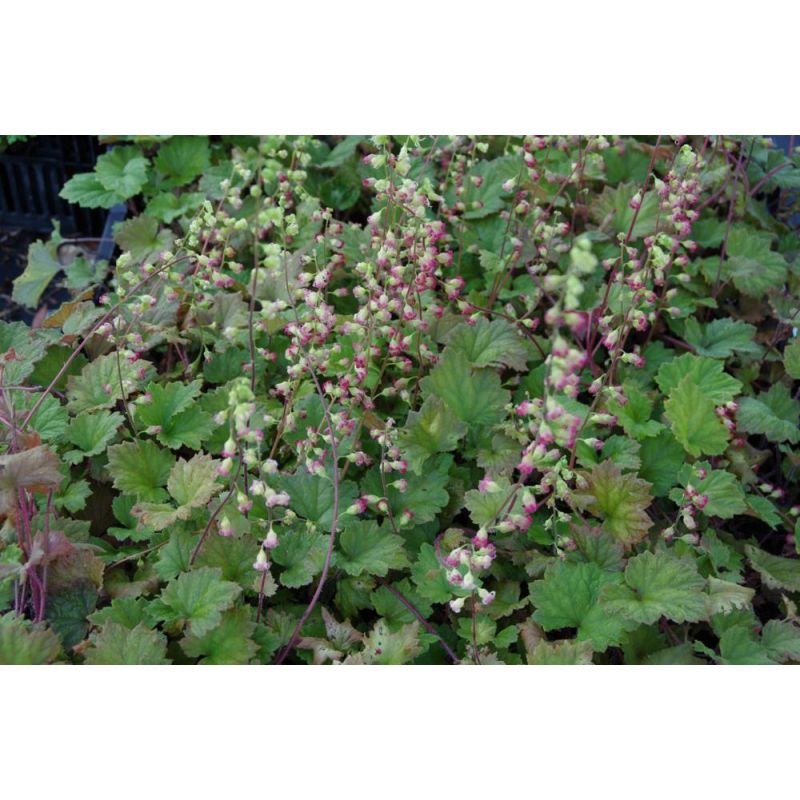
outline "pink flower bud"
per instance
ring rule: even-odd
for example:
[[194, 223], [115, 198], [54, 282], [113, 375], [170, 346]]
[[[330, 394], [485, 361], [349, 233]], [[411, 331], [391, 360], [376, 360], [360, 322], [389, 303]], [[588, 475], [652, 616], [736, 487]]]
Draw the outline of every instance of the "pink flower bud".
[[268, 559], [265, 551], [263, 547], [259, 551], [256, 560], [253, 564], [254, 569], [260, 572], [265, 572], [269, 571], [270, 567], [270, 563]]

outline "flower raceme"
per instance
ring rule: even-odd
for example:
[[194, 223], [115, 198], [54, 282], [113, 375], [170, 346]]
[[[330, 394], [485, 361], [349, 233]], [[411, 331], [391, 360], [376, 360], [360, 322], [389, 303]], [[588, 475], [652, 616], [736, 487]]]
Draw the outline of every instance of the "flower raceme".
[[[117, 227], [120, 254], [112, 265], [68, 265], [65, 284], [76, 296], [36, 329], [0, 321], [3, 531], [0, 582], [16, 652], [91, 663], [114, 657], [116, 625], [142, 626], [136, 659], [261, 662], [413, 663], [462, 660], [478, 663], [781, 662], [800, 659], [794, 592], [800, 592], [796, 552], [798, 403], [798, 249], [785, 217], [800, 167], [757, 138], [534, 136], [515, 137], [142, 137], [119, 143], [95, 172], [70, 179], [63, 195], [84, 205], [131, 200], [144, 211]], [[36, 307], [45, 253], [58, 247], [58, 235], [32, 252], [30, 268], [15, 287], [15, 301]], [[90, 528], [84, 510], [95, 505], [116, 524]], [[89, 610], [79, 626], [67, 622], [79, 596]]]

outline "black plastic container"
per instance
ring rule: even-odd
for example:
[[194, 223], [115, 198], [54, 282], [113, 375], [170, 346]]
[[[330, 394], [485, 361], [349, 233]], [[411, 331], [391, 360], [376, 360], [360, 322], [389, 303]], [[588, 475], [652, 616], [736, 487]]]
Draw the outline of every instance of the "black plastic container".
[[101, 236], [108, 211], [101, 209], [85, 209], [65, 201], [58, 196], [64, 183], [77, 173], [91, 171], [103, 149], [95, 136], [62, 136], [35, 136], [24, 142], [16, 142], [0, 155], [0, 229], [15, 229], [44, 234], [51, 232], [53, 218], [60, 222], [62, 234], [66, 236]]
[[112, 237], [113, 225], [126, 217], [126, 204], [120, 204], [108, 209], [88, 209], [67, 202], [58, 196], [64, 184], [75, 174], [93, 171], [97, 158], [106, 150], [94, 136], [64, 135], [59, 136], [35, 136], [24, 142], [16, 142], [0, 154], [0, 231], [19, 231], [29, 234], [49, 234], [53, 228], [53, 219], [58, 221], [62, 235], [66, 238], [83, 238], [96, 241], [96, 257], [107, 260], [111, 258], [115, 247]]

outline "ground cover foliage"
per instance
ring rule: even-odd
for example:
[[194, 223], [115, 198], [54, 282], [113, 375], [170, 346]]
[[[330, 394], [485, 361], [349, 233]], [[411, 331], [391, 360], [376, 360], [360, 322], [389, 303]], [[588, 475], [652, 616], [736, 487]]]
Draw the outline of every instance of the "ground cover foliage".
[[[128, 218], [114, 230], [119, 252], [112, 263], [95, 260], [58, 234], [31, 246], [26, 271], [15, 281], [13, 302], [37, 312], [32, 323], [0, 321], [0, 662], [100, 664], [776, 664], [800, 661], [798, 525], [800, 241], [791, 221], [800, 182], [800, 162], [756, 137], [570, 136], [111, 137], [93, 172], [75, 176], [62, 189], [64, 199], [91, 208], [128, 203]], [[55, 282], [71, 294], [59, 308], [40, 308], [40, 298]]]

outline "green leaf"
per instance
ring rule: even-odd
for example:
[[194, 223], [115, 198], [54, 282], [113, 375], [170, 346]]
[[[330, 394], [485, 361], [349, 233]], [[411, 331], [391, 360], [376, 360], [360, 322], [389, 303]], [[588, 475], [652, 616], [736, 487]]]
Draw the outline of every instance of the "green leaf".
[[758, 572], [764, 585], [771, 589], [781, 589], [791, 591], [800, 591], [800, 560], [785, 558], [773, 555], [751, 545], [745, 545], [745, 553], [754, 569]]
[[319, 182], [318, 189], [319, 198], [322, 204], [340, 212], [350, 208], [358, 202], [362, 189], [361, 179], [357, 170], [354, 165], [345, 165]]
[[131, 628], [110, 620], [105, 624], [95, 640], [86, 652], [86, 663], [93, 665], [166, 665], [171, 663], [166, 654], [166, 638], [161, 634], [148, 628], [142, 622]]
[[[521, 171], [520, 156], [505, 156], [491, 160], [480, 160], [470, 169], [463, 182], [464, 192], [458, 199], [464, 203], [467, 210], [462, 214], [465, 220], [475, 220], [487, 217], [500, 211], [513, 194], [504, 190], [503, 185], [506, 181], [517, 177]], [[480, 179], [479, 186], [475, 185], [474, 179]]]
[[495, 479], [500, 491], [492, 492], [482, 492], [478, 490], [471, 490], [466, 493], [464, 499], [472, 521], [479, 526], [487, 525], [496, 518], [501, 509], [508, 501], [511, 485], [507, 478], [500, 477]]
[[[31, 419], [28, 429], [38, 433], [43, 442], [59, 441], [66, 429], [68, 416], [66, 409], [54, 395], [46, 395], [38, 409]], [[28, 412], [39, 398], [38, 393], [26, 392], [16, 394], [15, 407], [19, 413]]]
[[510, 394], [502, 388], [500, 378], [493, 370], [472, 368], [463, 352], [448, 347], [430, 374], [422, 380], [423, 391], [426, 398], [432, 395], [439, 397], [456, 416], [469, 426], [493, 425], [501, 421], [505, 415], [505, 406], [510, 400]]
[[64, 460], [71, 464], [77, 464], [85, 458], [102, 453], [116, 434], [117, 430], [124, 421], [124, 417], [117, 412], [107, 413], [100, 412], [93, 414], [82, 414], [72, 419], [65, 433], [65, 439], [77, 449], [67, 451], [64, 455]]
[[[714, 470], [709, 462], [703, 461], [692, 465], [686, 464], [681, 468], [678, 474], [679, 483], [685, 487], [692, 486], [699, 494], [708, 496], [708, 502], [702, 509], [702, 513], [709, 517], [731, 518], [746, 511], [747, 507], [745, 496], [738, 478], [726, 470]], [[684, 494], [677, 489], [669, 497], [680, 506]], [[705, 470], [706, 476], [701, 480], [698, 475], [699, 468]]]
[[136, 405], [136, 422], [156, 437], [160, 443], [174, 450], [184, 447], [199, 450], [202, 442], [209, 437], [216, 427], [211, 415], [200, 409], [195, 399], [200, 393], [202, 380], [197, 380], [187, 384], [176, 381], [163, 384], [151, 383], [147, 388], [148, 402], [144, 403], [140, 398]]
[[692, 239], [698, 243], [702, 248], [719, 248], [725, 238], [726, 226], [725, 221], [710, 217], [696, 221], [692, 228]]
[[566, 557], [568, 561], [588, 562], [593, 563], [605, 571], [612, 572], [622, 572], [624, 565], [624, 546], [610, 534], [602, 529], [586, 525], [582, 527], [572, 526], [571, 535], [575, 543], [575, 550], [567, 552]]
[[167, 482], [167, 490], [172, 498], [177, 504], [177, 509], [167, 504], [142, 502], [133, 508], [132, 513], [146, 525], [157, 531], [162, 530], [171, 525], [177, 520], [188, 520], [194, 509], [206, 506], [212, 497], [223, 488], [216, 480], [216, 466], [210, 455], [203, 453], [197, 453], [190, 460], [180, 459], [172, 466]]
[[199, 379], [186, 384], [177, 381], [161, 384], [151, 382], [146, 388], [147, 402], [143, 402], [141, 398], [137, 401], [135, 415], [137, 423], [143, 427], [155, 427], [159, 429], [166, 427], [174, 416], [191, 406], [194, 400], [200, 393], [203, 382]]
[[410, 411], [405, 426], [399, 433], [398, 442], [411, 470], [420, 475], [427, 460], [438, 453], [454, 450], [467, 431], [467, 425], [463, 422], [435, 395], [426, 398], [418, 412]]
[[361, 609], [369, 609], [373, 607], [371, 596], [375, 583], [374, 579], [367, 576], [359, 578], [350, 578], [346, 576], [340, 576], [336, 583], [335, 603], [337, 607], [345, 617], [355, 617]]
[[564, 628], [576, 628], [578, 640], [589, 640], [596, 651], [601, 652], [609, 647], [620, 643], [626, 627], [630, 627], [626, 621], [609, 614], [598, 602], [602, 588], [608, 584], [619, 584], [623, 581], [621, 573], [606, 572], [594, 563], [563, 562], [559, 561], [548, 568], [543, 579], [530, 584], [531, 601], [536, 610], [532, 618], [548, 631]]
[[155, 607], [159, 618], [168, 624], [181, 623], [188, 625], [190, 635], [201, 636], [214, 629], [220, 622], [224, 611], [231, 607], [241, 591], [240, 587], [234, 583], [222, 580], [220, 569], [202, 567], [188, 573], [184, 573], [174, 580], [161, 592], [159, 605]]
[[100, 156], [97, 160], [95, 171], [96, 176], [103, 188], [116, 194], [119, 198], [124, 200], [139, 194], [147, 180], [147, 173], [148, 163], [137, 147], [116, 147], [111, 151]]
[[57, 508], [65, 508], [72, 513], [76, 513], [85, 508], [87, 499], [91, 496], [92, 490], [88, 482], [84, 479], [73, 480], [69, 481], [66, 485], [63, 484], [54, 497], [54, 501]]
[[75, 203], [85, 208], [103, 208], [108, 209], [126, 199], [119, 192], [108, 190], [104, 186], [95, 172], [75, 174], [61, 189], [59, 196], [71, 203]]
[[[208, 360], [203, 362], [203, 376], [208, 383], [223, 384], [241, 375], [243, 365], [249, 361], [249, 355], [245, 350], [234, 347], [230, 347], [223, 351], [210, 353]], [[224, 396], [225, 407], [227, 407], [227, 391]], [[209, 397], [207, 392], [203, 397], [204, 399]]]
[[782, 254], [770, 251], [772, 235], [754, 230], [746, 226], [734, 225], [729, 233], [726, 252], [728, 257], [723, 265], [722, 274], [726, 280], [732, 280], [736, 288], [742, 293], [752, 297], [762, 297], [772, 289], [780, 288], [785, 282], [787, 277], [787, 263]]
[[56, 257], [52, 246], [38, 240], [29, 246], [26, 268], [13, 282], [12, 300], [21, 305], [31, 308], [36, 308], [42, 294], [56, 274], [62, 270], [62, 266]]
[[782, 520], [777, 508], [773, 502], [766, 498], [755, 495], [748, 495], [746, 499], [747, 506], [750, 512], [764, 522], [774, 530], [780, 527]]
[[[370, 598], [372, 605], [379, 616], [385, 619], [392, 628], [411, 623], [417, 618], [387, 585], [382, 585], [370, 594]], [[416, 590], [407, 578], [391, 585], [399, 592], [425, 617], [429, 616], [432, 611], [432, 607]]]
[[411, 568], [412, 579], [421, 596], [433, 603], [444, 603], [453, 598], [453, 590], [447, 579], [445, 570], [437, 559], [434, 547], [430, 544], [424, 542], [420, 548], [418, 558]]
[[50, 627], [60, 636], [64, 650], [69, 650], [85, 638], [88, 628], [87, 616], [94, 611], [98, 596], [96, 587], [86, 580], [81, 580], [61, 591], [48, 593], [46, 612], [46, 617]]
[[147, 620], [147, 613], [148, 601], [141, 597], [131, 598], [115, 598], [110, 605], [91, 614], [88, 619], [93, 626], [100, 627], [110, 621], [123, 626], [128, 629], [132, 629]]
[[519, 630], [517, 626], [512, 624], [498, 632], [494, 638], [493, 644], [496, 649], [505, 649], [509, 648], [516, 643], [519, 637]]
[[800, 660], [800, 627], [788, 621], [769, 620], [763, 628], [761, 640], [770, 658], [777, 662], [782, 663], [789, 659], [796, 661]]
[[395, 533], [390, 532], [373, 520], [362, 521], [355, 520], [347, 523], [339, 539], [340, 551], [337, 555], [336, 565], [348, 574], [354, 576], [359, 576], [365, 573], [385, 577], [391, 569], [399, 569], [409, 565], [403, 546], [403, 539]]
[[[35, 363], [32, 374], [29, 369], [25, 376], [30, 375], [30, 384], [47, 387], [55, 378], [72, 352], [72, 348], [60, 345], [53, 345], [48, 347], [43, 357], [39, 354], [25, 358], [28, 365]], [[68, 377], [79, 374], [87, 362], [81, 352], [73, 360], [65, 372], [54, 385], [55, 390], [62, 391], [66, 388]], [[12, 323], [21, 325], [25, 332], [24, 336], [32, 346], [42, 346], [44, 342], [31, 334], [30, 330], [21, 323]], [[8, 350], [3, 345], [3, 327], [4, 323], [0, 322], [0, 351]], [[21, 383], [24, 378], [14, 377], [15, 383]], [[6, 371], [6, 379], [11, 380], [8, 370], [8, 365]]]
[[[122, 397], [123, 387], [127, 394], [137, 388], [136, 377], [137, 367], [114, 352], [96, 358], [85, 366], [79, 375], [69, 377], [67, 385], [67, 409], [74, 415], [112, 408]], [[120, 372], [122, 377], [122, 386], [120, 382]]]
[[0, 665], [37, 665], [50, 663], [57, 658], [61, 651], [61, 646], [58, 638], [52, 631], [41, 626], [35, 626], [26, 620], [17, 617], [12, 613], [0, 614]]
[[673, 434], [678, 442], [693, 456], [708, 455], [720, 455], [726, 448], [729, 436], [729, 432], [715, 412], [715, 404], [694, 381], [692, 377], [687, 375], [671, 392], [665, 403], [665, 414], [671, 425]]
[[499, 253], [483, 249], [479, 251], [479, 262], [482, 269], [491, 276], [495, 275], [504, 271], [509, 260], [508, 254], [501, 259]]
[[717, 636], [721, 636], [726, 631], [737, 626], [744, 626], [752, 631], [756, 631], [761, 627], [761, 623], [752, 608], [733, 609], [725, 614], [718, 614], [711, 617], [710, 622], [712, 630]]
[[[83, 335], [88, 335], [90, 328], [104, 313], [102, 308], [89, 301], [76, 301], [63, 304], [59, 310], [47, 318], [46, 324], [61, 328], [64, 335], [71, 338]], [[149, 366], [146, 361], [144, 366]], [[72, 270], [71, 266], [66, 269]]]
[[[389, 484], [390, 478], [387, 477], [387, 492], [386, 497], [393, 515], [398, 520], [405, 510], [412, 512], [414, 524], [419, 525], [432, 521], [451, 499], [447, 489], [451, 482], [449, 472], [454, 458], [447, 454], [441, 454], [434, 457], [427, 463], [425, 473], [421, 475], [407, 474], [407, 489], [404, 493]], [[384, 493], [379, 470], [371, 470], [363, 481], [364, 493], [383, 497]]]
[[759, 641], [751, 628], [741, 625], [735, 625], [728, 629], [721, 635], [719, 646], [722, 663], [733, 665], [765, 665], [774, 663], [763, 644]]
[[654, 191], [647, 192], [642, 199], [638, 213], [630, 206], [630, 202], [636, 194], [641, 193], [641, 185], [634, 183], [624, 183], [616, 187], [606, 186], [601, 194], [595, 198], [590, 207], [591, 216], [597, 223], [604, 224], [610, 216], [611, 229], [614, 233], [627, 235], [635, 218], [636, 222], [631, 232], [631, 240], [639, 239], [654, 233], [659, 213], [659, 198]]
[[650, 484], [630, 474], [623, 475], [617, 465], [608, 460], [594, 466], [589, 473], [582, 473], [585, 488], [574, 499], [579, 506], [586, 508], [595, 516], [602, 519], [604, 528], [622, 543], [628, 545], [640, 540], [645, 536], [652, 524], [646, 510], [652, 501], [650, 493]]
[[472, 324], [463, 323], [450, 330], [442, 340], [453, 349], [462, 352], [473, 367], [505, 366], [521, 371], [526, 369], [528, 357], [528, 348], [525, 340], [510, 323], [502, 319], [497, 319], [490, 322], [482, 317]]
[[[28, 376], [35, 372], [35, 365], [42, 360], [45, 355], [46, 340], [22, 322], [15, 322], [9, 323], [0, 319], [0, 354], [5, 355], [3, 370], [3, 383], [8, 386], [22, 384]], [[11, 353], [13, 349], [16, 359], [11, 359]]]
[[717, 319], [708, 324], [703, 326], [693, 317], [686, 320], [684, 331], [684, 340], [693, 346], [698, 355], [724, 359], [737, 352], [752, 355], [759, 355], [764, 351], [754, 340], [757, 328], [746, 323], [728, 318]]
[[724, 404], [732, 400], [741, 390], [742, 386], [741, 382], [724, 372], [724, 364], [714, 359], [700, 357], [687, 353], [662, 365], [657, 373], [656, 381], [663, 394], [670, 394], [678, 385], [682, 379], [691, 376], [692, 382], [697, 385], [703, 395], [712, 401], [715, 406]]
[[783, 383], [776, 383], [765, 393], [760, 394], [757, 398], [747, 397], [741, 399], [736, 417], [739, 429], [749, 434], [763, 434], [772, 442], [788, 441], [796, 445], [800, 440], [800, 403], [792, 398], [789, 390]]
[[[318, 526], [329, 529], [333, 521], [333, 504], [334, 496], [332, 480], [328, 476], [311, 475], [304, 469], [300, 469], [295, 475], [276, 475], [276, 488], [289, 492], [290, 498], [290, 508], [300, 517], [314, 523]], [[338, 527], [341, 527], [343, 513], [355, 500], [358, 495], [357, 486], [349, 480], [340, 481], [339, 492], [340, 496]]]
[[468, 616], [463, 616], [458, 620], [457, 631], [459, 636], [467, 642], [471, 644], [474, 640], [478, 647], [482, 647], [494, 641], [497, 630], [497, 623], [493, 620], [484, 615], [476, 616], [474, 627], [472, 618]]
[[201, 566], [217, 567], [221, 569], [223, 578], [240, 584], [245, 588], [252, 586], [254, 573], [253, 565], [258, 549], [258, 545], [252, 536], [233, 537], [212, 536], [207, 538], [197, 558], [197, 564]]
[[357, 135], [348, 135], [340, 142], [328, 153], [326, 159], [318, 166], [323, 169], [334, 169], [341, 166], [351, 159], [355, 155], [358, 145], [365, 140], [366, 137]]
[[6, 610], [11, 606], [14, 596], [15, 582], [23, 573], [23, 565], [26, 559], [21, 548], [15, 544], [7, 544], [0, 552], [0, 613]]
[[138, 440], [134, 442], [125, 442], [108, 448], [108, 468], [113, 480], [114, 487], [123, 492], [134, 494], [142, 501], [161, 501], [168, 495], [163, 488], [166, 484], [175, 461], [174, 456], [154, 443], [146, 440]]
[[172, 185], [183, 185], [190, 182], [200, 175], [210, 165], [210, 150], [207, 136], [185, 136], [172, 136], [166, 143], [161, 145], [155, 160], [155, 165], [159, 171], [170, 177]]
[[327, 535], [306, 530], [300, 531], [284, 531], [279, 538], [279, 545], [271, 553], [273, 560], [284, 568], [281, 572], [279, 578], [281, 585], [291, 588], [297, 588], [311, 583], [315, 576], [321, 573], [327, 552], [328, 540]]
[[795, 339], [785, 346], [783, 354], [784, 367], [788, 375], [795, 380], [800, 380], [800, 339]]
[[114, 240], [121, 249], [130, 253], [134, 261], [147, 263], [155, 259], [158, 255], [171, 247], [173, 240], [171, 232], [167, 229], [159, 231], [159, 226], [157, 220], [143, 213], [124, 222], [117, 224], [114, 228]]
[[478, 449], [476, 456], [478, 466], [490, 473], [509, 473], [519, 461], [520, 453], [520, 445], [518, 441], [505, 434], [488, 432], [488, 434], [480, 436], [477, 445]]
[[156, 435], [157, 440], [172, 449], [177, 449], [184, 447], [195, 450], [199, 450], [205, 442], [209, 440], [217, 427], [211, 415], [204, 411], [193, 408], [176, 414]]
[[692, 646], [689, 642], [671, 647], [661, 649], [646, 656], [642, 663], [646, 665], [698, 665], [704, 663], [694, 655]]
[[657, 622], [662, 616], [679, 623], [702, 620], [707, 617], [707, 596], [702, 592], [706, 581], [698, 573], [695, 564], [687, 559], [681, 559], [667, 552], [654, 553], [647, 551], [630, 559], [625, 570], [625, 585], [609, 585], [603, 592], [602, 603], [607, 613], [620, 615], [635, 622], [650, 624]]
[[624, 394], [627, 401], [624, 405], [614, 402], [608, 404], [608, 411], [617, 417], [618, 422], [627, 434], [638, 440], [642, 440], [656, 436], [664, 429], [663, 423], [650, 419], [652, 412], [653, 402], [633, 384], [627, 383], [624, 387]]
[[678, 470], [685, 461], [685, 454], [683, 449], [668, 430], [663, 430], [658, 436], [645, 440], [641, 445], [639, 452], [641, 466], [638, 473], [640, 477], [652, 484], [651, 492], [656, 497], [665, 497], [676, 483]]
[[145, 213], [161, 222], [169, 224], [180, 217], [190, 215], [198, 209], [205, 198], [203, 194], [198, 192], [190, 193], [186, 192], [179, 195], [169, 192], [163, 192], [154, 196], [148, 203], [145, 209]]
[[[638, 471], [641, 466], [641, 460], [639, 456], [641, 445], [639, 442], [625, 436], [620, 436], [614, 435], [605, 440], [601, 453], [601, 460], [605, 460], [610, 459], [622, 469], [633, 471]], [[663, 424], [660, 430], [664, 430]]]
[[169, 540], [159, 550], [158, 560], [154, 563], [154, 571], [161, 580], [166, 582], [190, 570], [190, 558], [195, 545], [195, 537], [189, 532], [179, 529], [171, 532]]
[[541, 640], [536, 645], [528, 657], [528, 663], [532, 665], [587, 665], [592, 663], [593, 653], [590, 641], [563, 640], [552, 642]]
[[[99, 261], [95, 264], [83, 256], [77, 256], [65, 267], [66, 277], [65, 286], [73, 290], [83, 290], [101, 282], [107, 270], [107, 262]], [[100, 311], [99, 317], [102, 313], [92, 302], [87, 304], [94, 311]]]
[[228, 610], [223, 616], [220, 624], [202, 636], [192, 635], [184, 638], [180, 645], [189, 657], [202, 657], [199, 664], [248, 664], [255, 654], [257, 647], [251, 637], [255, 629], [255, 623], [251, 620], [247, 607]]

